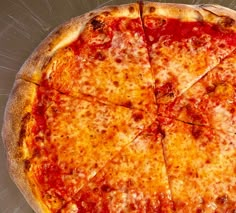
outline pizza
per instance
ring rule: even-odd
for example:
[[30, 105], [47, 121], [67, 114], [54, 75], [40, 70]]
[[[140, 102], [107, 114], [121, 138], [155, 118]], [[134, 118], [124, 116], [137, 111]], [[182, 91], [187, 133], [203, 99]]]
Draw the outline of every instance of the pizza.
[[201, 213], [236, 212], [236, 12], [218, 5], [190, 5], [149, 2], [142, 2], [101, 8], [71, 19], [54, 30], [36, 49], [24, 64], [18, 73], [6, 107], [2, 135], [6, 150], [10, 175], [34, 211], [47, 213], [108, 212], [192, 212]]

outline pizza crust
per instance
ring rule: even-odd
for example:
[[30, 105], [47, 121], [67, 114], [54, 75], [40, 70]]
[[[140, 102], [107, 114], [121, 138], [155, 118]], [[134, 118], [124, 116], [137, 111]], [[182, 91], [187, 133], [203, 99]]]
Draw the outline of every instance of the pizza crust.
[[179, 19], [183, 21], [204, 21], [210, 23], [222, 25], [222, 27], [236, 31], [236, 12], [233, 10], [223, 7], [224, 6], [205, 4], [207, 5], [190, 5], [182, 4], [166, 3], [148, 2], [144, 2], [143, 9], [143, 15], [154, 15], [159, 17], [168, 18], [172, 18]]
[[43, 40], [26, 61], [21, 68], [16, 77], [18, 79], [23, 79], [39, 84], [42, 78], [42, 72], [43, 68], [50, 60], [57, 50], [66, 46], [76, 40], [80, 34], [89, 22], [92, 19], [97, 16], [109, 16], [113, 18], [116, 17], [123, 17], [138, 18], [140, 17], [139, 8], [139, 4], [134, 3], [132, 4], [127, 4], [119, 6], [114, 6], [104, 7], [74, 18], [56, 28]]
[[218, 5], [214, 5], [207, 4], [203, 5], [200, 5], [198, 6], [204, 10], [206, 10], [211, 13], [215, 15], [215, 16], [222, 17], [227, 17], [227, 16], [232, 18], [232, 19], [236, 20], [236, 12], [234, 10]]
[[196, 6], [182, 4], [164, 3], [150, 2], [144, 2], [143, 9], [143, 16], [148, 15], [152, 15], [165, 18], [174, 18], [179, 19], [183, 21], [201, 21], [203, 18], [196, 8]]
[[36, 90], [37, 86], [35, 84], [22, 80], [16, 80], [11, 93], [6, 107], [2, 132], [2, 136], [6, 151], [8, 162], [8, 166], [9, 172], [11, 177], [18, 187], [32, 208], [37, 212], [49, 212], [46, 207], [42, 204], [32, 192], [32, 188], [29, 182], [25, 172], [24, 152], [21, 142], [25, 136], [23, 130], [22, 132], [22, 127], [26, 127], [29, 122], [29, 116], [32, 110], [32, 106], [36, 95]]

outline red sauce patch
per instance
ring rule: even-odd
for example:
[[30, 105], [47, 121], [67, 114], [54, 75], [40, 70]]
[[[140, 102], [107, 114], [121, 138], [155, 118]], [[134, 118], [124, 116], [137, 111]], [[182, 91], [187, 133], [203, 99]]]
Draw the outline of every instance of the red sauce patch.
[[33, 110], [35, 112], [33, 112], [35, 120], [36, 120], [36, 125], [34, 130], [36, 134], [42, 130], [44, 132], [46, 128], [46, 123], [45, 119], [44, 114], [45, 111], [44, 106], [35, 106]]
[[163, 19], [150, 17], [146, 16], [144, 20], [145, 26], [145, 31], [147, 35], [147, 39], [150, 45], [157, 42], [161, 37], [164, 37], [171, 42], [176, 41], [180, 41], [184, 39], [194, 38], [192, 37], [199, 38], [205, 34], [210, 36], [215, 39], [224, 40], [230, 45], [236, 46], [236, 33], [230, 30], [222, 29], [222, 26], [208, 23], [200, 21], [192, 22], [183, 22], [177, 19]]
[[46, 88], [42, 89], [40, 86], [37, 91], [36, 101], [33, 108], [32, 113], [33, 116], [36, 122], [36, 124], [34, 128], [33, 129], [34, 134], [37, 135], [40, 131], [45, 132], [45, 131], [47, 127], [46, 121], [45, 117], [46, 107], [44, 103], [47, 98], [47, 95], [45, 95]]
[[95, 58], [94, 56], [95, 60], [97, 60], [104, 61], [106, 58], [107, 57], [100, 52], [98, 52], [95, 54]]
[[170, 97], [173, 97], [177, 94], [174, 93], [176, 93], [175, 88], [175, 83], [173, 83], [177, 81], [172, 80], [174, 81], [170, 81], [159, 87], [157, 85], [154, 92], [156, 96], [156, 98], [159, 98], [164, 96], [167, 95]]
[[[41, 195], [44, 196], [50, 191], [50, 195], [57, 197], [63, 197], [63, 198], [71, 196], [71, 195], [70, 185], [65, 185], [63, 180], [64, 172], [56, 163], [58, 159], [55, 151], [56, 145], [50, 142], [50, 130], [47, 125], [47, 118], [46, 111], [48, 106], [51, 101], [58, 102], [60, 101], [59, 97], [55, 94], [53, 90], [51, 90], [47, 87], [38, 87], [36, 99], [32, 112], [32, 116], [35, 120], [35, 124], [32, 128], [32, 132], [35, 134], [29, 146], [32, 151], [32, 158], [35, 159], [40, 158], [40, 156], [48, 157], [49, 159], [42, 162], [36, 167], [33, 165], [33, 170], [38, 183], [39, 183], [42, 188], [41, 192], [46, 194]], [[31, 165], [26, 162], [26, 169]], [[41, 147], [42, 143], [46, 143], [46, 146]], [[45, 137], [40, 137], [39, 133], [43, 135]]]
[[78, 212], [100, 212], [107, 213], [109, 212], [108, 203], [109, 202], [104, 195], [103, 197], [98, 190], [90, 191], [89, 189], [88, 191], [82, 190], [76, 198], [75, 197], [77, 208], [78, 208]]
[[198, 124], [201, 125], [205, 124], [206, 125], [208, 123], [206, 119], [207, 118], [204, 118], [202, 113], [196, 109], [191, 107], [192, 106], [189, 105], [185, 106], [187, 113], [187, 114], [189, 121], [187, 122], [190, 122], [194, 124]]
[[41, 165], [38, 169], [36, 175], [37, 180], [42, 188], [41, 192], [44, 194], [50, 193], [50, 195], [66, 199], [69, 198], [74, 195], [72, 189], [73, 187], [72, 182], [70, 186], [69, 184], [65, 185], [63, 178], [63, 177], [67, 175], [64, 172], [55, 162], [50, 161], [46, 161], [41, 163]]

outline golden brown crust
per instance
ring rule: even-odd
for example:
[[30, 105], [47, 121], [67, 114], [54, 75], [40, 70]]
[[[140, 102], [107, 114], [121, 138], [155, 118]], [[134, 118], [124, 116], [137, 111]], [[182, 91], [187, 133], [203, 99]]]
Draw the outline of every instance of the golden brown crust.
[[74, 18], [56, 28], [53, 32], [48, 35], [34, 51], [32, 54], [23, 65], [17, 75], [17, 79], [24, 79], [39, 84], [42, 77], [42, 70], [43, 66], [47, 63], [57, 50], [71, 43], [78, 38], [78, 37], [83, 30], [86, 25], [90, 20], [96, 16], [99, 16], [123, 17], [138, 18], [139, 16], [139, 5], [135, 3], [133, 4], [127, 4], [119, 6], [111, 6], [98, 9], [80, 16]]
[[234, 10], [218, 5], [204, 4], [206, 5], [199, 5], [199, 7], [212, 13], [217, 16], [222, 16], [220, 17], [227, 16], [233, 18], [235, 21], [236, 19], [236, 12]]
[[22, 142], [25, 136], [25, 129], [29, 123], [31, 113], [36, 93], [36, 85], [23, 80], [16, 80], [11, 93], [9, 97], [5, 111], [3, 127], [2, 132], [2, 136], [4, 144], [5, 144], [8, 162], [8, 166], [10, 175], [28, 202], [35, 211], [40, 212], [47, 212], [43, 204], [39, 202], [32, 192], [32, 189], [26, 176], [25, 170], [24, 155], [24, 151], [22, 148], [23, 143]]
[[222, 27], [230, 29], [236, 31], [236, 12], [233, 10], [217, 5], [212, 5], [208, 4], [204, 5], [189, 5], [183, 4], [165, 3], [149, 2], [145, 2], [143, 8], [143, 15], [152, 15], [160, 17], [170, 18], [174, 18], [179, 19], [183, 21], [205, 21], [211, 23], [222, 25]]
[[144, 2], [143, 9], [143, 15], [151, 15], [160, 17], [173, 18], [179, 19], [185, 21], [191, 21], [202, 20], [202, 16], [201, 15], [198, 11], [195, 6], [188, 5], [182, 4], [167, 3], [149, 2]]

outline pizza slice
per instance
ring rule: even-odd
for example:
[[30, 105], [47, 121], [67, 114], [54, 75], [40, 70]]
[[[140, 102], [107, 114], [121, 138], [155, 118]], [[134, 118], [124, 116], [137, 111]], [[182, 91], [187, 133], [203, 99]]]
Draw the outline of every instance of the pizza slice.
[[46, 85], [63, 93], [76, 96], [81, 93], [99, 98], [103, 102], [108, 103], [110, 102], [119, 105], [151, 111], [156, 111], [155, 99], [153, 90], [154, 83], [149, 61], [139, 10], [139, 4], [130, 4], [117, 7], [104, 8], [73, 19], [50, 35], [39, 47], [18, 74], [18, 78], [27, 79], [41, 85]]
[[236, 133], [236, 51], [235, 51], [227, 57], [216, 67], [210, 71], [187, 91], [181, 96], [177, 98], [174, 102], [167, 104], [159, 104], [158, 114], [164, 115], [170, 118], [174, 118], [185, 122], [200, 125], [204, 125], [221, 130]]
[[[167, 103], [171, 102], [178, 96], [182, 94], [204, 75], [218, 64], [236, 48], [236, 37], [235, 12], [230, 10], [215, 6], [190, 6], [178, 4], [166, 4], [146, 2], [143, 6], [142, 18], [147, 41], [151, 65], [155, 80], [155, 93], [158, 103]], [[215, 10], [219, 12], [214, 14]]]
[[8, 111], [5, 117], [5, 124], [3, 132], [3, 137], [7, 143], [7, 151], [11, 175], [33, 208], [40, 212], [54, 212], [62, 207], [65, 202], [69, 201], [78, 190], [101, 169], [105, 166], [107, 162], [127, 144], [131, 142], [142, 131], [154, 121], [143, 111], [120, 106], [106, 105], [100, 103], [90, 97], [85, 96], [78, 98], [73, 98], [47, 88], [37, 86], [22, 80], [18, 80], [12, 94], [12, 98], [8, 104]]
[[216, 212], [234, 212], [236, 208], [236, 178], [235, 173], [236, 139], [236, 135], [232, 133], [226, 133], [222, 131], [206, 127], [202, 127], [195, 125], [191, 125], [178, 121], [164, 118], [160, 118], [160, 124], [162, 128], [163, 140], [162, 140], [171, 190], [175, 209], [179, 212], [207, 212], [211, 213]]
[[59, 212], [63, 213], [72, 212], [125, 212], [171, 212], [172, 206], [171, 196], [166, 171], [163, 155], [161, 140], [161, 136], [158, 132], [158, 123], [153, 123], [150, 127], [143, 132], [131, 143], [126, 146], [106, 164], [106, 166], [93, 178], [74, 196], [72, 201], [66, 204]]

